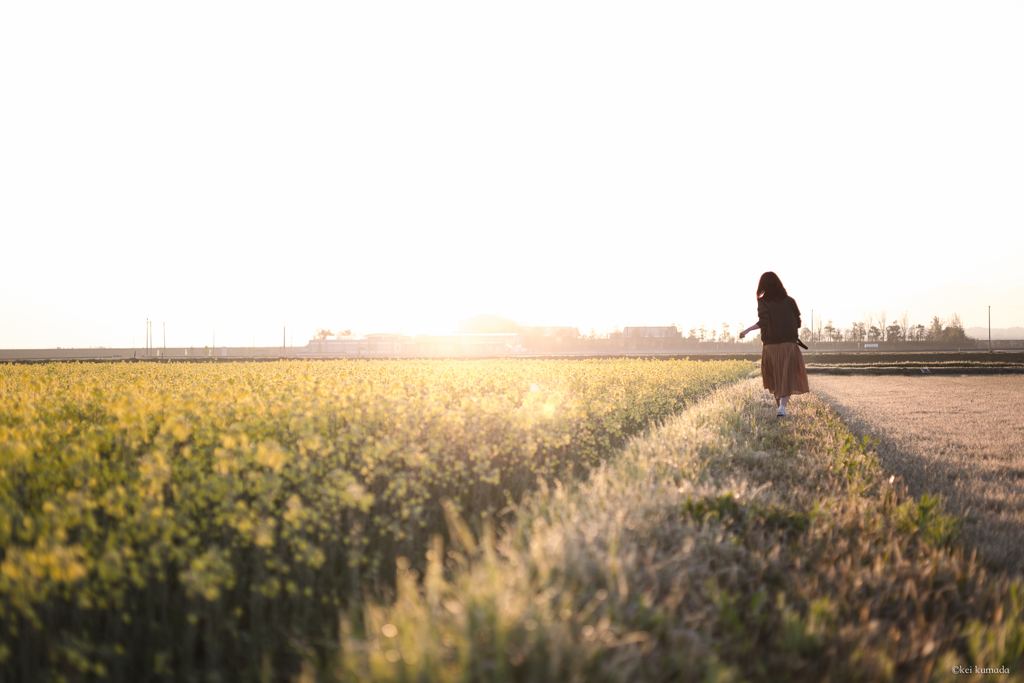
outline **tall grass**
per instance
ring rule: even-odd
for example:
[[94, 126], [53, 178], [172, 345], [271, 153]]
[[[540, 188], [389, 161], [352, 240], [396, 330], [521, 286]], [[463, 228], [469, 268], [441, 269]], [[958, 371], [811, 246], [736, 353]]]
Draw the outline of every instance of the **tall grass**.
[[437, 539], [425, 558], [398, 559], [397, 596], [389, 603], [369, 602], [361, 614], [344, 614], [336, 656], [306, 663], [308, 676], [359, 681], [668, 681], [943, 680], [958, 666], [975, 672], [966, 679], [1021, 680], [1024, 661], [1024, 596], [1020, 582], [988, 574], [974, 555], [965, 556], [958, 539], [960, 521], [944, 513], [938, 498], [910, 498], [901, 482], [885, 476], [869, 442], [856, 440], [825, 404], [812, 395], [793, 400], [788, 420], [776, 420], [774, 404], [753, 381], [719, 391], [716, 396], [628, 444], [621, 456], [599, 467], [580, 485], [544, 487], [517, 507], [511, 516], [475, 536], [451, 506], [452, 547]]
[[302, 659], [338, 643], [338, 608], [394, 584], [396, 555], [422, 557], [432, 535], [447, 529], [440, 499], [472, 521], [496, 512], [541, 481], [572, 477], [615, 453], [626, 438], [751, 370], [752, 363], [655, 362], [631, 360], [542, 362], [505, 360], [460, 363], [398, 361], [213, 365], [80, 365], [0, 366], [0, 680], [237, 680], [290, 675]]

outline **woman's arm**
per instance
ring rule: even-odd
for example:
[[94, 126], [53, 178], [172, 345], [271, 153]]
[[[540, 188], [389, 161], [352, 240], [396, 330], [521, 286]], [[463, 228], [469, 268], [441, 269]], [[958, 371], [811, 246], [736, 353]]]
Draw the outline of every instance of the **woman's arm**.
[[748, 332], [762, 329], [762, 321], [766, 321], [768, 311], [767, 306], [767, 302], [762, 299], [758, 299], [757, 302], [758, 318], [758, 322], [739, 333], [739, 338], [743, 339]]
[[752, 325], [739, 333], [739, 338], [742, 339], [744, 338], [746, 334], [752, 331], [760, 329], [759, 324], [755, 323], [756, 324]]

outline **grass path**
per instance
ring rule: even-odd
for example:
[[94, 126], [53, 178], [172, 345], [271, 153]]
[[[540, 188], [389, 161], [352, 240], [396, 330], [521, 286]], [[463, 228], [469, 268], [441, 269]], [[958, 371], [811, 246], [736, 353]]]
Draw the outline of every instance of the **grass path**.
[[1002, 575], [992, 576], [957, 543], [958, 520], [941, 513], [933, 498], [912, 499], [898, 481], [893, 484], [866, 443], [855, 438], [825, 401], [813, 394], [793, 399], [789, 419], [776, 420], [774, 404], [754, 379], [727, 388], [627, 445], [621, 455], [594, 471], [585, 482], [541, 490], [520, 504], [506, 526], [476, 535], [452, 512], [453, 549], [436, 544], [423, 560], [399, 558], [397, 599], [344, 619], [335, 675], [347, 680], [667, 681], [946, 680], [955, 666], [992, 668], [993, 674], [961, 676], [957, 680], [1024, 681], [1024, 587]]
[[859, 435], [871, 434], [878, 439], [877, 450], [884, 466], [904, 479], [913, 495], [941, 493], [950, 510], [965, 516], [964, 541], [979, 549], [991, 566], [1024, 574], [1024, 375], [984, 377], [861, 377], [815, 376], [811, 388], [828, 399], [849, 426]]

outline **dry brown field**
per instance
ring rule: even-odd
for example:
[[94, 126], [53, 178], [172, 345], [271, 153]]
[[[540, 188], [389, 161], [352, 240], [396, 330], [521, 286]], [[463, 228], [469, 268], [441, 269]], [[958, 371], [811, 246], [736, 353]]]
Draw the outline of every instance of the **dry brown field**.
[[966, 515], [963, 531], [964, 544], [975, 547], [991, 567], [1024, 574], [1024, 376], [821, 376], [812, 377], [811, 389], [827, 399], [856, 434], [874, 436], [878, 441], [876, 449], [886, 469], [903, 478], [913, 496], [940, 493], [946, 502], [946, 511]]

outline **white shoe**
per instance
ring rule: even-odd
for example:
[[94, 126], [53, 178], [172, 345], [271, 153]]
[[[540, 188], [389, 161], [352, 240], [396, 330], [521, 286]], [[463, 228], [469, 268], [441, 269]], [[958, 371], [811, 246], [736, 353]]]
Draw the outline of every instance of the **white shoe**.
[[777, 417], [785, 417], [786, 415], [785, 408], [780, 406], [777, 413]]

